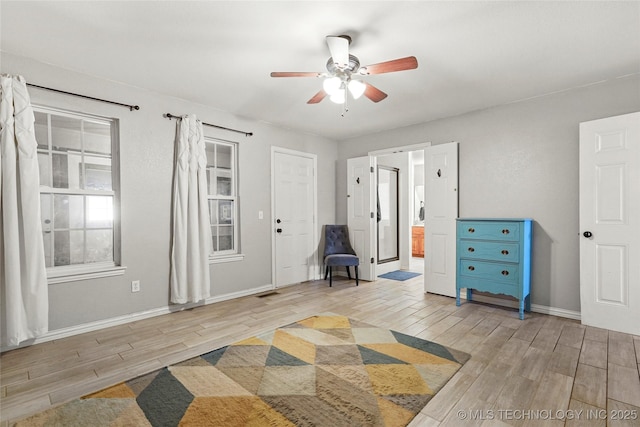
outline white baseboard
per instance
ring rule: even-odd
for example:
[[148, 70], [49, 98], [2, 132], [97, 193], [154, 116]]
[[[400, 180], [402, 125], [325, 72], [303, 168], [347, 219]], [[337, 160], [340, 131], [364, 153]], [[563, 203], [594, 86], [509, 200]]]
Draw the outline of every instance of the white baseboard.
[[[533, 312], [550, 315], [572, 319], [577, 320], [581, 320], [581, 313], [579, 312], [553, 307], [535, 304], [531, 304], [531, 311]], [[514, 300], [499, 298], [485, 295], [473, 294], [473, 300], [475, 301], [512, 308], [519, 308], [518, 302]], [[466, 299], [466, 292], [460, 292], [461, 299]]]
[[4, 347], [0, 348], [0, 352], [6, 351], [68, 337], [128, 323], [175, 312], [190, 309], [196, 307], [252, 295], [275, 289], [273, 285], [269, 284], [260, 287], [207, 298], [203, 303], [193, 303], [177, 305], [170, 305], [140, 312], [92, 322], [56, 330], [50, 331], [45, 335], [37, 338], [25, 341], [19, 345], [14, 347]]

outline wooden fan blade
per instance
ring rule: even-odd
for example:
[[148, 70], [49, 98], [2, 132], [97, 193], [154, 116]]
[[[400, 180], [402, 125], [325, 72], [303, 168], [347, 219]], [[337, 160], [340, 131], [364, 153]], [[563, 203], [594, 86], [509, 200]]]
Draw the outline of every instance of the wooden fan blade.
[[316, 104], [320, 102], [328, 95], [324, 90], [321, 90], [316, 94], [308, 101], [306, 102], [309, 104]]
[[364, 92], [364, 95], [372, 101], [377, 103], [386, 98], [388, 95], [370, 84], [365, 82], [366, 88]]
[[417, 59], [413, 56], [398, 59], [384, 62], [363, 67], [364, 69], [361, 73], [365, 75], [369, 75], [378, 74], [401, 71], [405, 70], [416, 69], [418, 66]]
[[346, 36], [326, 36], [326, 41], [333, 61], [339, 69], [343, 69], [348, 66], [349, 62], [349, 49], [350, 39]]
[[270, 76], [273, 77], [319, 77], [323, 74], [322, 73], [314, 72], [271, 72]]

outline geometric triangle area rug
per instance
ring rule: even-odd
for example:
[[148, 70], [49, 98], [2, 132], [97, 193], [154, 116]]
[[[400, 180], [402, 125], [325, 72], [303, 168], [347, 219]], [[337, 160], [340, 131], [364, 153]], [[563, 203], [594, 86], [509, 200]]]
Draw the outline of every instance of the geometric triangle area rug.
[[328, 313], [305, 319], [119, 384], [19, 421], [16, 426], [200, 426], [406, 426], [469, 358], [468, 354], [419, 338], [380, 328], [343, 316]]

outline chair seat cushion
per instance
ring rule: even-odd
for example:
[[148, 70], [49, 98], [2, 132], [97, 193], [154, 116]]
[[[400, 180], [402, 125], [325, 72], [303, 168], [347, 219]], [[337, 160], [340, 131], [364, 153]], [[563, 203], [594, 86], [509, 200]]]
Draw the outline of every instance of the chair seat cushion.
[[359, 259], [357, 256], [349, 254], [333, 254], [331, 255], [327, 255], [324, 260], [324, 264], [328, 266], [359, 266]]

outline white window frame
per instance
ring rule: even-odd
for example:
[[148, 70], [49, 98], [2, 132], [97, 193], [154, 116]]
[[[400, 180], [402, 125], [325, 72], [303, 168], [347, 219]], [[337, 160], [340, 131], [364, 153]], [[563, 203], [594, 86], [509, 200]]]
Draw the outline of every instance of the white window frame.
[[[47, 267], [47, 276], [49, 285], [53, 284], [123, 275], [127, 267], [121, 265], [121, 235], [120, 212], [119, 150], [119, 121], [116, 119], [61, 109], [53, 107], [38, 105], [32, 105], [34, 112], [48, 114], [48, 121], [47, 125], [48, 139], [47, 153], [51, 156], [51, 115], [66, 117], [82, 120], [87, 120], [110, 125], [111, 133], [111, 166], [112, 190], [108, 192], [82, 189], [64, 189], [41, 185], [39, 187], [39, 194], [60, 194], [90, 196], [95, 195], [103, 196], [108, 195], [113, 196], [113, 261], [94, 262], [62, 266], [55, 266]], [[42, 148], [38, 148], [38, 153], [43, 152]], [[49, 174], [54, 172], [49, 166]], [[51, 176], [49, 182], [53, 183]]]
[[[227, 195], [208, 194], [208, 201], [217, 200], [227, 200], [232, 201], [234, 206], [232, 219], [233, 229], [233, 250], [215, 251], [209, 255], [209, 263], [213, 264], [244, 260], [244, 256], [240, 251], [240, 241], [239, 208], [240, 202], [238, 192], [238, 176], [239, 154], [238, 156], [239, 145], [237, 142], [205, 136], [205, 143], [227, 146], [231, 148], [231, 170], [229, 171], [231, 182], [231, 195]], [[212, 165], [207, 162], [207, 171], [211, 173], [217, 169], [216, 165]]]

